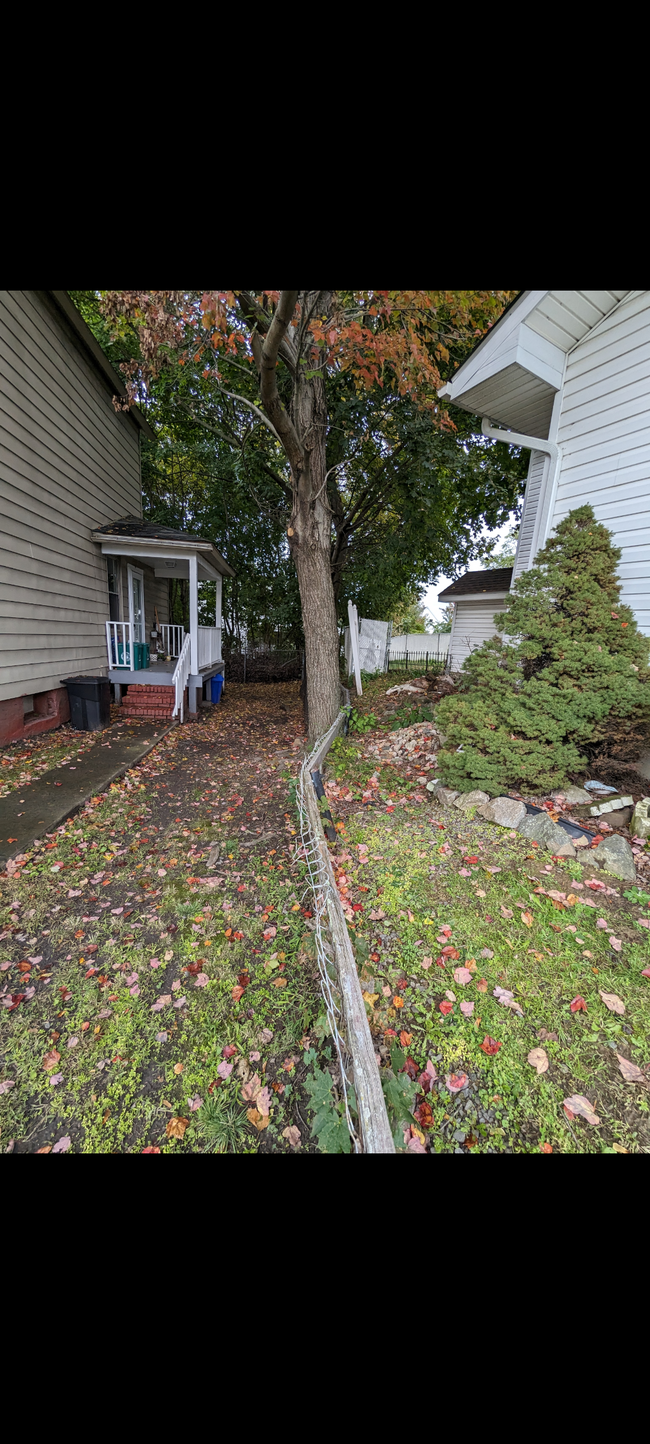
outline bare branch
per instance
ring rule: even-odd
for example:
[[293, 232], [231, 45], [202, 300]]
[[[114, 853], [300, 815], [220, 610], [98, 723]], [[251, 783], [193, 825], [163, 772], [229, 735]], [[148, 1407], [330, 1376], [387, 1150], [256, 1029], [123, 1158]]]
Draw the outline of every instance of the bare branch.
[[[238, 292], [237, 297], [238, 305], [246, 320], [265, 338], [272, 323], [272, 315], [266, 313], [249, 292]], [[294, 377], [297, 364], [297, 355], [293, 344], [289, 336], [285, 334], [281, 342], [278, 353]]]

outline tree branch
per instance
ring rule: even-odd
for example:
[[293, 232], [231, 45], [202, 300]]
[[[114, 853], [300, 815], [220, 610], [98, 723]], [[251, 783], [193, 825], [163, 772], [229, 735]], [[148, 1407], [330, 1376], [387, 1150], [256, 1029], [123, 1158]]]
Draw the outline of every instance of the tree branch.
[[265, 409], [283, 446], [295, 474], [300, 470], [304, 462], [304, 451], [292, 422], [281, 401], [277, 385], [277, 361], [281, 344], [293, 315], [299, 291], [282, 291], [272, 320], [262, 347], [261, 358], [261, 398]]
[[[237, 297], [237, 303], [245, 319], [265, 337], [269, 330], [272, 323], [272, 319], [248, 292], [238, 292]], [[291, 340], [286, 334], [281, 342], [278, 354], [287, 366], [293, 378], [295, 376], [297, 361], [297, 355]]]

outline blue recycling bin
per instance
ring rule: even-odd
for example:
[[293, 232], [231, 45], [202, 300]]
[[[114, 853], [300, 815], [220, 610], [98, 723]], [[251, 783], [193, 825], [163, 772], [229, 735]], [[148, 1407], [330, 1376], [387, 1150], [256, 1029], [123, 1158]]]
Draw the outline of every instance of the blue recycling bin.
[[211, 678], [211, 701], [213, 705], [220, 702], [224, 679], [222, 674], [217, 674]]

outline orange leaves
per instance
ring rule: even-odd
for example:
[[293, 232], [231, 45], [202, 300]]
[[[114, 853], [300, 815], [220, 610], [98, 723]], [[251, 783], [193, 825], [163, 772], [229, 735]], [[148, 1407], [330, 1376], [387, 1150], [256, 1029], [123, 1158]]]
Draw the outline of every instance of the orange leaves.
[[488, 1056], [495, 1056], [502, 1046], [501, 1042], [496, 1040], [489, 1035], [486, 1035], [483, 1041], [480, 1045], [481, 1050]]
[[587, 1012], [587, 1006], [583, 996], [578, 995], [570, 1002], [570, 1011], [573, 1015], [578, 1012]]
[[172, 1117], [166, 1125], [166, 1134], [168, 1138], [177, 1138], [182, 1140], [185, 1132], [189, 1124], [189, 1120], [183, 1117]]
[[533, 915], [528, 911], [525, 912], [522, 912], [521, 917], [522, 922], [529, 928], [533, 925]]
[[440, 1012], [445, 1016], [446, 1016], [453, 1011], [453, 1005], [450, 1001], [444, 1000], [440, 1002], [439, 1007]]

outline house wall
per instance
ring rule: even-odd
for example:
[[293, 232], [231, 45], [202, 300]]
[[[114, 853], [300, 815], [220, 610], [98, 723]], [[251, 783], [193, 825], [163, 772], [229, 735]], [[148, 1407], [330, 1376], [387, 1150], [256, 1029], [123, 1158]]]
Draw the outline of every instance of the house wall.
[[505, 601], [499, 600], [489, 601], [483, 598], [479, 601], [460, 601], [455, 603], [452, 630], [449, 646], [448, 666], [451, 671], [458, 671], [467, 656], [495, 633], [494, 616], [505, 609]]
[[45, 292], [4, 290], [0, 295], [0, 624], [2, 635], [0, 662], [0, 702], [59, 688], [61, 679], [76, 673], [107, 673], [104, 620], [108, 617], [107, 563], [91, 536], [91, 530], [126, 514], [141, 516], [141, 489], [138, 427], [131, 417], [113, 410], [110, 387], [85, 354], [76, 335]]
[[622, 600], [632, 608], [641, 631], [650, 636], [650, 292], [644, 290], [626, 301], [568, 354], [558, 434], [563, 455], [551, 526], [555, 526], [569, 511], [585, 503], [592, 503], [597, 519], [611, 529], [615, 543], [623, 550], [618, 570], [622, 583]]

